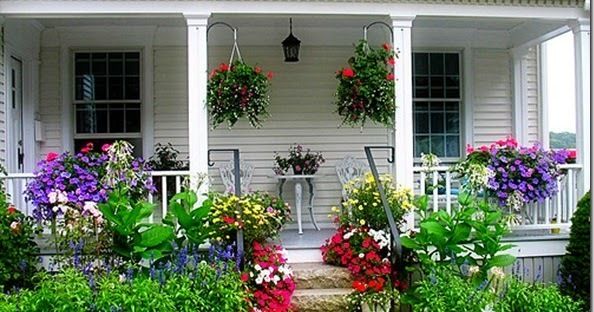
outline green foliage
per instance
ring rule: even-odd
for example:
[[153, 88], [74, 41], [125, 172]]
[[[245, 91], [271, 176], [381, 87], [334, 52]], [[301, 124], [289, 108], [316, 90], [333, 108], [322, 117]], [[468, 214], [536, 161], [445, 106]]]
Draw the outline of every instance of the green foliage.
[[155, 151], [154, 155], [150, 157], [148, 164], [149, 164], [152, 170], [184, 170], [188, 168], [188, 165], [183, 161], [178, 159], [179, 152], [171, 143], [163, 144], [157, 143], [155, 146]]
[[14, 207], [7, 204], [6, 197], [2, 194], [0, 200], [0, 289], [9, 290], [15, 287], [19, 288], [31, 286], [31, 279], [34, 274], [39, 268], [39, 259], [36, 255], [39, 253], [39, 249], [34, 239], [36, 232], [34, 228], [34, 222], [31, 218], [26, 216]]
[[272, 77], [272, 73], [265, 75], [259, 67], [252, 67], [239, 60], [230, 65], [222, 64], [211, 73], [207, 88], [207, 104], [214, 128], [225, 121], [230, 128], [241, 118], [246, 117], [253, 127], [260, 127], [262, 122], [270, 114], [267, 112], [270, 101], [268, 93], [269, 89], [269, 81]]
[[98, 311], [176, 311], [173, 300], [165, 293], [161, 291], [161, 286], [159, 282], [145, 277], [140, 277], [134, 278], [130, 281], [121, 281], [120, 276], [114, 273], [100, 279], [97, 284], [98, 289], [94, 303]]
[[459, 266], [466, 264], [478, 266], [480, 271], [476, 279], [485, 279], [490, 268], [507, 266], [515, 262], [515, 257], [500, 252], [510, 249], [512, 245], [502, 244], [501, 240], [509, 231], [505, 218], [500, 210], [490, 205], [485, 201], [480, 201], [468, 193], [461, 193], [459, 197], [459, 208], [453, 210], [451, 214], [442, 210], [435, 212], [427, 209], [427, 196], [420, 197], [415, 205], [419, 210], [421, 216], [420, 231], [410, 237], [401, 237], [403, 246], [411, 249], [417, 254], [422, 268], [426, 271], [433, 269], [437, 263], [448, 261]]
[[567, 132], [549, 132], [550, 143], [549, 144], [551, 148], [576, 148], [576, 135], [575, 133]]
[[388, 126], [393, 126], [395, 105], [394, 98], [394, 81], [393, 67], [395, 54], [389, 45], [384, 44], [382, 49], [371, 48], [365, 40], [361, 40], [355, 48], [355, 55], [348, 60], [349, 68], [339, 70], [336, 74], [339, 84], [335, 95], [337, 108], [337, 112], [343, 119], [342, 123], [354, 126], [360, 125], [364, 126], [368, 119], [374, 122]]
[[485, 280], [478, 286], [469, 279], [462, 277], [443, 267], [436, 267], [428, 277], [417, 283], [412, 293], [406, 297], [406, 301], [411, 304], [414, 311], [449, 312], [467, 311], [474, 312], [492, 311], [497, 312], [560, 312], [564, 311], [575, 312], [581, 311], [580, 303], [567, 296], [562, 295], [556, 285], [531, 284], [520, 281], [513, 277], [490, 278]]
[[34, 290], [26, 290], [16, 294], [14, 300], [18, 308], [17, 311], [38, 312], [52, 311], [55, 312], [88, 311], [93, 300], [93, 292], [89, 285], [87, 278], [79, 272], [71, 269], [69, 269], [55, 275], [44, 274], [40, 275], [40, 282]]
[[561, 285], [563, 292], [588, 303], [590, 302], [590, 245], [591, 239], [590, 234], [591, 218], [591, 196], [589, 191], [578, 203], [577, 209], [572, 218], [572, 223], [567, 253], [562, 260], [561, 271], [562, 282]]
[[514, 278], [510, 278], [507, 282], [503, 293], [493, 310], [497, 312], [577, 312], [582, 311], [580, 302], [572, 300], [571, 297], [563, 295], [555, 285], [531, 284], [520, 281]]
[[107, 229], [113, 233], [113, 243], [112, 248], [114, 252], [123, 257], [137, 261], [142, 258], [158, 260], [171, 253], [174, 234], [173, 228], [167, 225], [151, 224], [142, 222], [151, 215], [154, 209], [154, 205], [145, 201], [136, 201], [129, 198], [126, 188], [121, 187], [116, 189], [110, 194], [107, 202], [99, 205], [99, 209], [103, 214], [104, 219], [108, 222]]
[[186, 240], [190, 247], [197, 247], [205, 241], [208, 237], [208, 230], [206, 224], [208, 214], [212, 206], [212, 199], [205, 200], [200, 207], [196, 207], [197, 200], [197, 196], [195, 192], [187, 190], [177, 194], [169, 201], [169, 210], [166, 218], [164, 218], [163, 223], [177, 229], [176, 232], [176, 241], [178, 246], [182, 246]]

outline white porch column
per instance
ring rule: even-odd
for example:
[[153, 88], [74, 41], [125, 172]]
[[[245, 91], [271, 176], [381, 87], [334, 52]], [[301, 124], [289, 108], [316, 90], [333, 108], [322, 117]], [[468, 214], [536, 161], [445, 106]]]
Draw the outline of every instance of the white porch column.
[[578, 20], [572, 26], [574, 37], [575, 59], [576, 116], [576, 131], [577, 163], [583, 165], [582, 173], [578, 175], [577, 183], [578, 189], [578, 197], [581, 197], [584, 193], [590, 189], [590, 174], [591, 166], [590, 159], [591, 147], [590, 143], [591, 123], [590, 96], [590, 20]]
[[511, 49], [513, 65], [513, 92], [514, 96], [513, 101], [513, 112], [512, 116], [513, 122], [513, 135], [521, 145], [528, 144], [527, 104], [526, 81], [524, 77], [527, 70], [526, 57], [529, 51], [524, 47], [519, 47]]
[[[189, 159], [191, 188], [195, 190], [198, 182], [197, 178], [199, 174], [208, 174], [208, 117], [206, 105], [207, 89], [207, 74], [208, 70], [207, 51], [207, 35], [208, 19], [209, 15], [185, 15], [187, 26], [187, 50], [188, 90], [188, 129]], [[199, 193], [201, 193], [206, 190], [207, 184], [205, 183]]]
[[[395, 148], [395, 178], [397, 183], [403, 186], [413, 189], [413, 117], [412, 82], [412, 46], [411, 29], [414, 16], [391, 16], [394, 36], [394, 50], [398, 56], [395, 66], [395, 99], [396, 103], [394, 144]], [[412, 229], [414, 225], [414, 215], [410, 214], [406, 218], [408, 229]]]

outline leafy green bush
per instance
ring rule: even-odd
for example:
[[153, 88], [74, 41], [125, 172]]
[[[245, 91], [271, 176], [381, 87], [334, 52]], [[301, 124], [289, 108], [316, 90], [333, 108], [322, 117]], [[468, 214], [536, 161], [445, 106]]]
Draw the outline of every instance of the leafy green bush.
[[111, 274], [100, 279], [97, 284], [98, 289], [94, 306], [99, 311], [175, 311], [175, 307], [172, 298], [166, 295], [161, 289], [159, 281], [140, 276], [125, 281], [117, 274]]
[[35, 233], [33, 220], [22, 213], [14, 207], [7, 204], [3, 191], [0, 195], [0, 292], [3, 290], [10, 290], [15, 287], [19, 288], [31, 286], [31, 278], [38, 269], [39, 265], [39, 259], [36, 255], [39, 253], [39, 249], [34, 239]]
[[533, 284], [522, 282], [511, 276], [504, 276], [501, 272], [492, 274], [489, 278], [484, 280], [477, 286], [471, 279], [460, 276], [444, 267], [436, 267], [430, 275], [416, 284], [414, 290], [407, 298], [407, 302], [411, 303], [413, 311], [450, 312], [466, 311], [471, 312], [483, 312], [487, 311], [496, 312], [576, 312], [581, 311], [580, 303], [562, 294], [555, 285]]
[[571, 230], [567, 252], [562, 261], [561, 272], [561, 287], [564, 293], [568, 294], [587, 303], [590, 302], [590, 230], [591, 222], [590, 218], [591, 210], [591, 197], [589, 191], [578, 203], [577, 210], [573, 216]]
[[435, 212], [427, 209], [427, 196], [422, 196], [416, 203], [422, 219], [420, 223], [420, 232], [414, 234], [409, 237], [402, 237], [402, 245], [413, 250], [419, 259], [422, 269], [428, 272], [439, 262], [455, 263], [458, 267], [464, 264], [478, 266], [480, 274], [475, 275], [475, 279], [484, 280], [489, 270], [494, 267], [505, 267], [515, 262], [515, 257], [508, 254], [502, 254], [503, 251], [510, 249], [512, 245], [502, 244], [501, 240], [509, 231], [505, 218], [500, 209], [476, 198], [468, 193], [462, 193], [459, 197], [460, 207], [450, 214], [442, 210]]

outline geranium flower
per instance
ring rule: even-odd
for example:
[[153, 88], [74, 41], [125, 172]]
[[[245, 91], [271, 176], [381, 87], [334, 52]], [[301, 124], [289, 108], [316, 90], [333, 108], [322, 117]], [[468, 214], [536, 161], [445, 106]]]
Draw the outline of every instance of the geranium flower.
[[387, 43], [384, 43], [382, 46], [385, 51], [390, 51], [391, 49], [391, 45]]
[[56, 159], [59, 155], [57, 153], [53, 152], [49, 152], [46, 156], [46, 161], [52, 161]]
[[393, 73], [392, 74], [391, 72], [387, 74], [386, 79], [391, 81], [394, 80], [395, 77]]
[[367, 290], [367, 286], [364, 282], [356, 280], [352, 284], [353, 289], [354, 289], [359, 292], [365, 292]]
[[390, 57], [389, 59], [388, 57], [388, 64], [394, 66], [395, 64], [395, 59], [394, 57]]
[[346, 68], [342, 70], [342, 76], [345, 78], [351, 78], [355, 76], [355, 73], [353, 69], [349, 68]]
[[17, 210], [14, 205], [10, 205], [7, 209], [8, 214], [13, 214], [17, 212]]

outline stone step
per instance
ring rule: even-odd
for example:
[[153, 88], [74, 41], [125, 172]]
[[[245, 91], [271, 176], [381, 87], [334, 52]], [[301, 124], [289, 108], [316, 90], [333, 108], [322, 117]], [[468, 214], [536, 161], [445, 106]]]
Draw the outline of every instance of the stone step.
[[295, 310], [301, 312], [333, 312], [348, 311], [348, 303], [345, 297], [353, 291], [349, 288], [335, 288], [333, 289], [297, 289], [294, 294], [292, 300]]
[[325, 289], [346, 288], [350, 288], [353, 280], [351, 274], [346, 268], [329, 265], [320, 262], [318, 263], [297, 263], [291, 264], [295, 277], [296, 285], [297, 289]]

